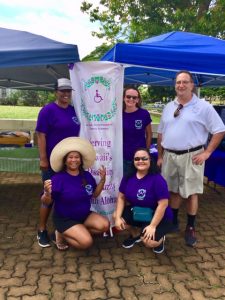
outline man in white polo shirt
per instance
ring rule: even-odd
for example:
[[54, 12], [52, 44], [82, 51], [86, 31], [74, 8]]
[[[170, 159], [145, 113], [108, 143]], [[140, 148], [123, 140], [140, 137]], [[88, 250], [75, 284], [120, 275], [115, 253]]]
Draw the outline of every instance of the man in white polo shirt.
[[[198, 98], [193, 92], [194, 88], [194, 84], [192, 76], [188, 71], [179, 71], [176, 76], [175, 88], [177, 96], [174, 101], [168, 103], [164, 109], [158, 129], [158, 165], [162, 167], [162, 174], [167, 181], [170, 194], [170, 205], [173, 209], [174, 217], [173, 221], [176, 230], [179, 230], [178, 211], [183, 197], [186, 199], [187, 214], [187, 224], [185, 232], [185, 241], [187, 245], [193, 247], [197, 241], [195, 233], [195, 220], [198, 209], [198, 195], [203, 193], [204, 164], [211, 154], [217, 147], [224, 136], [225, 132], [225, 127], [220, 117], [211, 104]], [[210, 132], [212, 136], [209, 144], [205, 147]]]

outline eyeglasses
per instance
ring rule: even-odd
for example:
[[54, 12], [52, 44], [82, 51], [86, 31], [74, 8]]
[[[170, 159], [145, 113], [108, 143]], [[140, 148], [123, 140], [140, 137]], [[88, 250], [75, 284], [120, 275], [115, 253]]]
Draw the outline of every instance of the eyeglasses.
[[134, 161], [140, 161], [140, 160], [144, 161], [148, 161], [150, 159], [147, 157], [136, 157], [135, 156]]
[[174, 115], [175, 119], [178, 115], [179, 117], [180, 111], [183, 107], [182, 103], [181, 105], [180, 103], [174, 113]]
[[192, 81], [187, 81], [183, 80], [185, 81], [178, 81], [177, 80], [176, 85], [181, 85], [182, 84], [186, 85]]
[[124, 96], [128, 99], [132, 99], [131, 98], [134, 100], [136, 100], [140, 97], [137, 96], [128, 95]]

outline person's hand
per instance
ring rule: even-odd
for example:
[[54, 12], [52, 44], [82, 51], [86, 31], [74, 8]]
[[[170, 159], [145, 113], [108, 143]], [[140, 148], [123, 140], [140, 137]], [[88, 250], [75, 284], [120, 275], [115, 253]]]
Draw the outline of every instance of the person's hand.
[[49, 180], [45, 180], [44, 183], [44, 194], [48, 195], [47, 196], [51, 195], [52, 189], [52, 182], [49, 178]]
[[143, 231], [142, 234], [142, 239], [146, 242], [148, 242], [150, 240], [155, 240], [155, 235], [156, 227], [151, 225], [151, 224], [147, 226], [146, 226]]
[[157, 161], [157, 165], [160, 169], [161, 167], [163, 162], [163, 158], [158, 158]]
[[202, 165], [204, 162], [205, 161], [209, 158], [210, 154], [210, 153], [206, 151], [202, 151], [204, 152], [197, 154], [192, 157], [192, 162], [197, 165]]
[[116, 229], [121, 230], [127, 229], [126, 228], [126, 224], [125, 220], [121, 217], [116, 217], [115, 220], [115, 225]]
[[40, 170], [45, 171], [47, 171], [49, 167], [49, 163], [47, 159], [40, 159]]
[[102, 165], [100, 169], [99, 170], [99, 175], [102, 181], [104, 180], [105, 182], [106, 174], [106, 168]]

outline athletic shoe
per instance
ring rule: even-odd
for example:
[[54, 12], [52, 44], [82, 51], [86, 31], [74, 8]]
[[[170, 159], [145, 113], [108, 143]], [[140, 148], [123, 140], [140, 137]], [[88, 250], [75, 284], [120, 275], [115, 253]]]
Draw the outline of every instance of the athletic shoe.
[[128, 239], [124, 240], [123, 245], [122, 243], [122, 247], [126, 248], [130, 248], [134, 246], [135, 243], [137, 243], [141, 242], [141, 240], [140, 236], [134, 237], [130, 236]]
[[42, 248], [49, 247], [51, 246], [50, 243], [50, 239], [49, 239], [47, 230], [42, 230], [44, 231], [38, 231], [37, 236], [37, 238], [39, 246], [44, 247]]
[[189, 226], [187, 225], [185, 232], [185, 239], [186, 245], [190, 246], [191, 247], [195, 246], [197, 242], [196, 236], [195, 235], [195, 231], [194, 227]]
[[159, 254], [164, 252], [164, 246], [165, 240], [165, 236], [163, 236], [163, 238], [162, 243], [158, 246], [154, 248], [153, 247], [153, 252]]

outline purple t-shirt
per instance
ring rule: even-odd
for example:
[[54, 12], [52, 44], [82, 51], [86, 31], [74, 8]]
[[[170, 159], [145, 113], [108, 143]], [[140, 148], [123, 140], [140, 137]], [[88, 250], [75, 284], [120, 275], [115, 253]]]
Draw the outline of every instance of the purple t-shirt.
[[144, 109], [140, 108], [136, 111], [131, 113], [123, 112], [123, 158], [126, 160], [133, 160], [133, 156], [136, 149], [142, 147], [146, 148], [146, 137], [145, 133], [146, 127], [152, 122], [149, 112]]
[[[169, 199], [169, 193], [166, 181], [160, 174], [148, 174], [141, 179], [138, 179], [135, 174], [129, 178], [123, 177], [119, 189], [120, 192], [124, 194], [127, 201], [133, 206], [149, 207], [154, 210], [157, 208], [158, 202], [163, 199]], [[163, 219], [167, 219], [172, 220], [172, 211], [169, 205], [166, 209]]]
[[56, 214], [62, 217], [67, 217], [79, 221], [84, 221], [90, 213], [91, 199], [96, 188], [96, 182], [92, 175], [87, 171], [84, 172], [84, 177], [87, 183], [84, 185], [81, 175], [73, 176], [65, 171], [53, 175], [52, 180], [52, 197], [54, 200], [54, 209]]
[[73, 136], [74, 137], [79, 135], [80, 128], [80, 124], [75, 112], [74, 108], [70, 105], [66, 108], [62, 108], [55, 103], [49, 103], [41, 109], [39, 113], [36, 127], [36, 131], [46, 134], [46, 149], [48, 161], [52, 150], [56, 144], [65, 138]]

